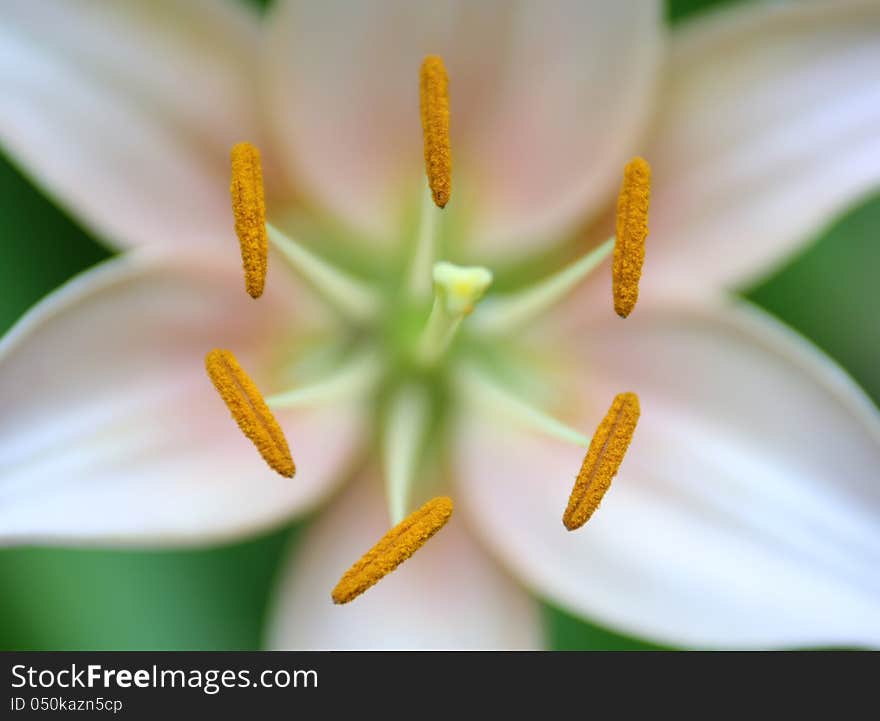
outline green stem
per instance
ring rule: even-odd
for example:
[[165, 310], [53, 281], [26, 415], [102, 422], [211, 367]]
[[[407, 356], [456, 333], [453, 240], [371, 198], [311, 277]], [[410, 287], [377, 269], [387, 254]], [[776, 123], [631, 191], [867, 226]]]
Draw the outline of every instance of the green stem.
[[267, 404], [272, 408], [283, 408], [309, 406], [325, 404], [345, 399], [360, 398], [375, 388], [381, 377], [382, 365], [378, 352], [374, 350], [364, 350], [328, 376], [311, 384], [279, 393], [266, 398]]
[[369, 286], [311, 252], [271, 224], [266, 223], [268, 238], [302, 276], [329, 302], [348, 318], [361, 322], [372, 320], [377, 316], [380, 308], [380, 298]]
[[411, 492], [415, 479], [420, 450], [430, 421], [430, 402], [425, 390], [417, 386], [406, 386], [391, 399], [386, 418], [383, 449], [386, 483], [386, 494], [392, 526], [396, 525], [406, 517], [408, 511]]
[[440, 218], [440, 211], [434, 203], [430, 189], [426, 183], [423, 195], [418, 232], [416, 240], [415, 251], [409, 271], [408, 289], [411, 297], [417, 300], [429, 298], [432, 288], [432, 269], [436, 254], [436, 233]]
[[530, 404], [506, 388], [473, 365], [467, 365], [459, 369], [456, 375], [456, 383], [463, 398], [482, 407], [493, 409], [502, 416], [516, 421], [525, 426], [539, 431], [551, 437], [583, 447], [589, 446], [590, 438]]
[[480, 313], [473, 319], [482, 331], [494, 334], [508, 333], [521, 327], [549, 310], [572, 290], [593, 270], [612, 253], [615, 241], [612, 237], [565, 268], [535, 285], [504, 297], [494, 298], [480, 309]]

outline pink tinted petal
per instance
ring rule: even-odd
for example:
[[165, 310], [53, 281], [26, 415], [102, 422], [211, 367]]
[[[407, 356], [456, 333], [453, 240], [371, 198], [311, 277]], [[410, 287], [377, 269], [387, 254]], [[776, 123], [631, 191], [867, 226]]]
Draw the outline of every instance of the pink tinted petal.
[[277, 271], [258, 305], [245, 294], [239, 268], [214, 264], [207, 258], [166, 258], [140, 255], [119, 258], [83, 275], [42, 301], [0, 343], [0, 470], [0, 539], [5, 542], [147, 544], [205, 543], [257, 531], [313, 506], [336, 482], [358, 444], [361, 418], [358, 408], [340, 405], [278, 415], [299, 468], [294, 479], [284, 478], [267, 468], [250, 442], [239, 432], [204, 371], [204, 354], [214, 347], [231, 348], [259, 386], [271, 393], [280, 344], [291, 341], [312, 326], [309, 298]]
[[480, 205], [473, 241], [488, 251], [506, 254], [520, 246], [526, 250], [546, 247], [558, 234], [571, 229], [596, 211], [600, 203], [617, 190], [625, 162], [638, 150], [639, 139], [649, 120], [662, 43], [662, 4], [637, 0], [612, 3], [571, 0], [551, 7], [544, 3], [521, 3], [509, 30], [507, 61], [500, 91], [489, 120], [477, 128], [472, 157], [463, 160], [472, 164]]
[[268, 636], [268, 647], [276, 649], [532, 649], [541, 646], [540, 618], [536, 604], [486, 557], [464, 528], [463, 520], [456, 511], [446, 526], [409, 560], [354, 601], [340, 607], [333, 604], [330, 593], [344, 572], [389, 529], [380, 479], [369, 475], [350, 488], [305, 532], [287, 565], [275, 598]]
[[0, 74], [5, 98], [0, 110], [0, 143], [54, 197], [114, 246], [210, 244], [234, 240], [229, 203], [229, 147], [241, 138], [260, 142], [253, 90], [253, 60], [258, 38], [257, 19], [240, 4], [176, 0], [99, 2], [92, 0], [13, 0], [4, 3], [0, 40]]
[[511, 252], [517, 240], [527, 249], [546, 242], [595, 206], [615, 184], [647, 115], [661, 31], [659, 3], [631, 0], [615, 3], [575, 0], [538, 3], [498, 0], [476, 3], [459, 0], [390, 0], [361, 3], [282, 0], [273, 14], [269, 74], [275, 134], [295, 175], [320, 203], [386, 243], [397, 239], [402, 204], [417, 196], [425, 183], [418, 92], [418, 69], [425, 54], [442, 54], [450, 77], [453, 190], [448, 212], [477, 215], [466, 245], [476, 256], [489, 251]]
[[568, 380], [569, 420], [586, 434], [592, 433], [617, 391], [637, 391], [643, 412], [623, 466], [596, 514], [581, 530], [569, 534], [560, 520], [584, 453], [582, 449], [474, 418], [464, 423], [458, 433], [459, 498], [492, 548], [531, 587], [571, 611], [630, 634], [684, 647], [776, 647], [880, 644], [880, 591], [876, 571], [880, 556], [880, 487], [875, 470], [880, 466], [880, 424], [876, 410], [838, 368], [805, 343], [758, 312], [719, 310], [635, 314], [628, 322], [583, 328], [572, 353], [578, 371]]
[[674, 32], [658, 126], [647, 156], [654, 168], [651, 232], [643, 282], [645, 298], [665, 292], [704, 292], [747, 283], [769, 273], [880, 181], [880, 86], [866, 69], [880, 66], [880, 4], [870, 0], [785, 3], [749, 3], [698, 19]]

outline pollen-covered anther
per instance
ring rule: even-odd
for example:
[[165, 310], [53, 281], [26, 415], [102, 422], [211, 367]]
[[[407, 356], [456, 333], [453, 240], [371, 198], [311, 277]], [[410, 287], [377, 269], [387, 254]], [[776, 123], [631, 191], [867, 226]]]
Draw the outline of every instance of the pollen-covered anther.
[[293, 477], [296, 470], [287, 441], [280, 427], [255, 384], [240, 366], [232, 352], [228, 350], [215, 349], [207, 354], [205, 363], [208, 375], [242, 431], [253, 443], [268, 465], [283, 476]]
[[452, 165], [449, 132], [450, 118], [447, 74], [441, 57], [432, 55], [425, 58], [422, 64], [420, 74], [420, 106], [424, 140], [424, 152], [427, 178], [435, 204], [441, 208], [445, 207], [450, 198]]
[[230, 188], [236, 233], [239, 239], [247, 293], [255, 299], [263, 294], [267, 269], [268, 247], [264, 190], [259, 150], [248, 142], [235, 144], [231, 151], [231, 181]]
[[416, 552], [438, 531], [447, 523], [453, 511], [453, 501], [447, 497], [436, 497], [423, 505], [386, 533], [384, 537], [345, 573], [332, 592], [332, 599], [337, 604], [346, 604], [367, 590], [392, 571]]
[[651, 170], [647, 161], [640, 157], [635, 157], [625, 166], [624, 177], [617, 205], [616, 238], [613, 256], [612, 273], [614, 307], [617, 314], [625, 318], [631, 313], [638, 299], [640, 279], [645, 256], [645, 242], [648, 232], [648, 218], [650, 195]]
[[639, 399], [635, 393], [628, 392], [617, 395], [594, 435], [584, 459], [562, 519], [567, 530], [576, 530], [585, 524], [595, 512], [608, 489], [622, 462], [633, 435], [640, 413]]

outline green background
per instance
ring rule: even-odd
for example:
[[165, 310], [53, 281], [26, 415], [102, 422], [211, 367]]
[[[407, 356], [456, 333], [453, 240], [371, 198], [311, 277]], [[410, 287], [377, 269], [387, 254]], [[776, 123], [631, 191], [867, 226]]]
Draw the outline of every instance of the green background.
[[[0, 551], [0, 649], [251, 649], [260, 647], [263, 614], [276, 572], [288, 545], [296, 541], [297, 527], [292, 527], [240, 544], [196, 551], [141, 552], [65, 549], [19, 548]], [[880, 343], [876, 314], [880, 301], [880, 284], [875, 273], [880, 266], [880, 196], [875, 196], [840, 218], [786, 269], [744, 294], [813, 340], [856, 378], [876, 401], [880, 400]], [[74, 274], [110, 256], [87, 232], [56, 208], [8, 162], [0, 156], [0, 332], [7, 330], [28, 307]], [[544, 619], [553, 646], [560, 649], [594, 648], [619, 649], [652, 647], [580, 621], [546, 605]], [[672, 0], [667, 13], [673, 23], [720, 2], [709, 0]]]

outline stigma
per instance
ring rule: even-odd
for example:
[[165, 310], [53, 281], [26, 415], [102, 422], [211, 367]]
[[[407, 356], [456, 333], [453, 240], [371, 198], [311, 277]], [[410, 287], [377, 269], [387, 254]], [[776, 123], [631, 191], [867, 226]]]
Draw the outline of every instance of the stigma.
[[283, 476], [293, 477], [296, 471], [295, 465], [286, 439], [282, 430], [267, 405], [262, 395], [254, 383], [241, 367], [232, 352], [228, 350], [214, 349], [207, 354], [205, 362], [207, 373], [240, 429], [252, 442], [268, 465]]
[[453, 512], [453, 501], [447, 497], [436, 497], [423, 505], [390, 530], [343, 575], [331, 594], [334, 603], [341, 604], [348, 603], [363, 593], [409, 558], [448, 522]]
[[477, 302], [483, 297], [493, 280], [493, 273], [488, 269], [481, 266], [463, 267], [446, 261], [442, 261], [435, 264], [432, 272], [435, 289], [445, 306], [448, 313], [453, 316], [467, 316], [472, 312]]
[[648, 232], [648, 215], [650, 195], [651, 170], [647, 161], [640, 157], [635, 157], [625, 167], [622, 185], [617, 204], [616, 238], [613, 255], [612, 272], [613, 295], [615, 312], [624, 319], [631, 313], [638, 299], [639, 285], [645, 254], [645, 242]]
[[635, 393], [628, 392], [617, 395], [593, 437], [572, 491], [562, 519], [565, 527], [571, 531], [582, 527], [595, 512], [608, 489], [622, 462], [632, 438], [640, 413], [639, 399]]
[[239, 240], [245, 276], [245, 283], [248, 294], [255, 299], [263, 294], [267, 269], [268, 247], [266, 224], [266, 211], [260, 154], [257, 148], [246, 142], [235, 144], [231, 151], [231, 177], [230, 190], [236, 233]]
[[448, 79], [442, 57], [431, 55], [424, 59], [420, 72], [420, 105], [424, 142], [424, 154], [427, 178], [435, 204], [440, 208], [444, 208], [450, 199], [452, 166], [449, 131], [450, 118], [448, 88]]

